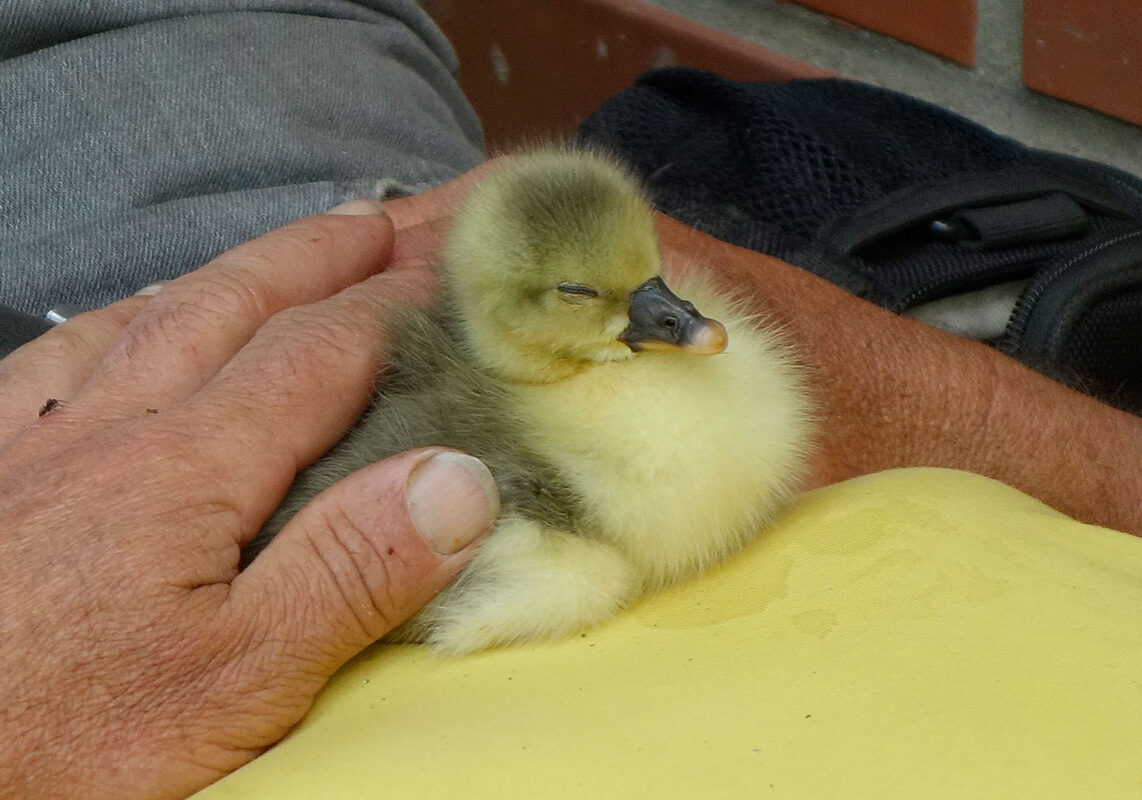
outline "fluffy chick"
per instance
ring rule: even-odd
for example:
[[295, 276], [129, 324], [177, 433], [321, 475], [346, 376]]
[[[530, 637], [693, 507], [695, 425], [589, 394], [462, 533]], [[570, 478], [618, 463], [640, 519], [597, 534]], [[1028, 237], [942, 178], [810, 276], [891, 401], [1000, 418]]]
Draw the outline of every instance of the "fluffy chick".
[[462, 653], [504, 644], [562, 636], [606, 619], [642, 593], [676, 581], [722, 559], [756, 535], [787, 501], [803, 471], [810, 420], [802, 380], [782, 338], [744, 313], [739, 305], [698, 282], [681, 282], [679, 287], [722, 320], [710, 319], [665, 284], [652, 213], [637, 182], [611, 159], [576, 149], [546, 149], [521, 156], [474, 188], [459, 215], [443, 257], [441, 298], [433, 311], [402, 309], [394, 319], [392, 363], [369, 411], [333, 450], [299, 476], [286, 500], [246, 553], [252, 556], [309, 498], [356, 469], [414, 446], [445, 445], [477, 455], [490, 467], [501, 493], [503, 514], [496, 529], [461, 576], [388, 639], [428, 642], [441, 652]]

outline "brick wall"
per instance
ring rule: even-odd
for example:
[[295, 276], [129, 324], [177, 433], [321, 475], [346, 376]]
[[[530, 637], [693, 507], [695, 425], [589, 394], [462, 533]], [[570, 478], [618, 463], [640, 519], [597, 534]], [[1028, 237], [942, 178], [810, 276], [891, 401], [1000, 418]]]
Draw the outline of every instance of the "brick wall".
[[870, 30], [876, 31], [915, 45], [965, 65], [974, 65], [977, 12], [975, 0], [800, 0], [801, 4]]
[[[1142, 5], [1136, 0], [1024, 0], [1021, 44], [1024, 83], [1032, 89], [1142, 125]], [[975, 0], [794, 0], [800, 4], [870, 30], [885, 34], [968, 66], [976, 65], [976, 33], [979, 17]], [[1013, 29], [1006, 32], [1014, 46], [1018, 40]], [[1003, 25], [998, 16], [984, 22]]]
[[1142, 108], [1142, 2], [1136, 0], [969, 0], [649, 0], [655, 5], [784, 54], [850, 77], [931, 100], [1029, 144], [1113, 164], [1142, 175]]
[[1102, 161], [1142, 175], [1142, 113], [1142, 0], [776, 0], [608, 0], [419, 0], [450, 37], [461, 58], [460, 82], [482, 117], [492, 149], [567, 131], [611, 94], [630, 84], [643, 71], [655, 65], [686, 63], [744, 80], [777, 80], [830, 73], [861, 80], [932, 101], [1030, 145]]
[[1130, 121], [1142, 125], [1142, 5], [1136, 0], [1024, 0], [1024, 80], [1029, 87]]

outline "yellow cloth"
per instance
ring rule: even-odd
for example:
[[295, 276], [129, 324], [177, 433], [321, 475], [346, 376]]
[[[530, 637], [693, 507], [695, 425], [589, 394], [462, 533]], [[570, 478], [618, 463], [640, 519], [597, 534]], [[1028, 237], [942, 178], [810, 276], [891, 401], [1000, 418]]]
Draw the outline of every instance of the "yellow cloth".
[[617, 619], [569, 640], [457, 658], [434, 657], [416, 647], [375, 647], [345, 667], [319, 698], [311, 714], [285, 741], [250, 765], [196, 796], [196, 800], [322, 798], [878, 798], [1142, 798], [1142, 539], [1071, 521], [1010, 488], [980, 477], [945, 470], [917, 469], [881, 473], [804, 495], [784, 518], [745, 552], [705, 576], [644, 601]]

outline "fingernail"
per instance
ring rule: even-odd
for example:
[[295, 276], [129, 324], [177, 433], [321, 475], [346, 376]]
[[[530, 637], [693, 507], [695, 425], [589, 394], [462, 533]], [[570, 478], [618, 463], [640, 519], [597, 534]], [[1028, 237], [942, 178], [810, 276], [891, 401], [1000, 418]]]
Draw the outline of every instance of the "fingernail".
[[146, 286], [134, 293], [137, 296], [152, 296], [158, 293], [169, 281], [159, 281]]
[[449, 555], [458, 551], [489, 530], [499, 514], [500, 498], [493, 477], [483, 462], [466, 454], [443, 451], [430, 456], [418, 464], [411, 473], [406, 484], [405, 497], [409, 516], [419, 535], [440, 555]]
[[378, 201], [367, 198], [360, 198], [358, 199], [350, 200], [337, 205], [325, 212], [326, 214], [337, 215], [379, 215], [383, 213], [383, 205]]

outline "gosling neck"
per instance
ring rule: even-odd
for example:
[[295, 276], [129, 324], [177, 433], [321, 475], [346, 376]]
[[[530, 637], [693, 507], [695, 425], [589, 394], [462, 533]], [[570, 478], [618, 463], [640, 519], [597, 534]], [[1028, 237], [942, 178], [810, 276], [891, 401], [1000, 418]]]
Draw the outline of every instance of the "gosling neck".
[[549, 384], [568, 379], [589, 369], [594, 364], [590, 360], [568, 354], [553, 354], [548, 349], [528, 346], [506, 336], [499, 336], [469, 325], [462, 325], [465, 343], [475, 362], [501, 380], [512, 383], [535, 385]]

